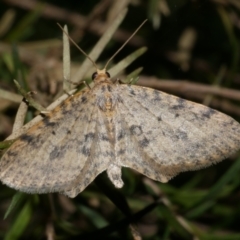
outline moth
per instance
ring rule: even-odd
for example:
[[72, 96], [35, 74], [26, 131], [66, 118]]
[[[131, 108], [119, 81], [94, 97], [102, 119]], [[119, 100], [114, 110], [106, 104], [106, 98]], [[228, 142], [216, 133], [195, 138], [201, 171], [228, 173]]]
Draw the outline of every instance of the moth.
[[118, 188], [122, 188], [121, 167], [131, 168], [152, 179], [161, 182], [166, 182], [181, 172], [200, 169], [216, 163], [228, 157], [240, 148], [240, 124], [229, 116], [208, 107], [159, 91], [149, 88], [133, 85], [120, 83], [111, 79], [109, 73], [104, 69], [96, 71], [93, 75], [94, 86], [69, 97], [52, 111], [46, 114], [44, 118], [29, 129], [14, 142], [4, 154], [0, 162], [0, 179], [4, 184], [21, 191], [29, 193], [40, 193], [59, 192], [73, 198], [82, 191], [101, 173], [106, 170], [110, 181]]

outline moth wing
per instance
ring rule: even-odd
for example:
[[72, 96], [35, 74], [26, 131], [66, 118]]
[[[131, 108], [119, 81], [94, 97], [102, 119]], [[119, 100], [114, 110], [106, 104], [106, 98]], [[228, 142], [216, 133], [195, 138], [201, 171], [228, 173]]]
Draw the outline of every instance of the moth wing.
[[90, 183], [92, 178], [86, 178], [86, 170], [92, 163], [98, 166], [94, 174], [98, 174], [106, 169], [106, 162], [97, 165], [95, 162], [90, 162], [87, 160], [97, 158], [94, 144], [98, 141], [97, 124], [97, 113], [95, 105], [95, 97], [90, 98], [86, 97], [88, 93], [79, 93], [66, 100], [41, 121], [32, 127], [15, 142], [12, 145], [4, 154], [0, 162], [0, 178], [3, 183], [11, 187], [24, 192], [33, 193], [62, 192], [66, 193], [71, 188], [74, 181], [78, 179], [82, 190]]
[[95, 126], [94, 135], [94, 140], [91, 145], [91, 148], [85, 149], [83, 150], [88, 154], [88, 158], [84, 166], [81, 171], [71, 184], [71, 188], [64, 191], [64, 194], [70, 197], [75, 197], [79, 193], [84, 190], [84, 188], [96, 178], [96, 176], [108, 168], [115, 156], [108, 127], [108, 121], [104, 113], [99, 108], [95, 108], [95, 118], [90, 120], [96, 122]]
[[240, 148], [240, 124], [230, 117], [224, 114], [200, 104], [195, 103], [155, 90], [148, 88], [136, 86], [120, 85], [119, 90], [123, 97], [122, 102], [118, 107], [118, 126], [116, 129], [116, 138], [118, 142], [118, 155], [122, 166], [130, 167], [151, 178], [162, 182], [166, 182], [180, 172], [199, 169], [216, 163], [226, 158], [235, 152]]

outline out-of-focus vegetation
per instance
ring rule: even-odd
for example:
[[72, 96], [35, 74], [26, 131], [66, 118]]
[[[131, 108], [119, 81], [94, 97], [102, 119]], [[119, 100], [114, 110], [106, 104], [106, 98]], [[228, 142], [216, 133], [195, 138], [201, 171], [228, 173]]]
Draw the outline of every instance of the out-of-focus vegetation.
[[[137, 84], [148, 86], [198, 102], [203, 103], [228, 114], [240, 122], [240, 47], [240, 0], [152, 0], [148, 1], [138, 0], [104, 0], [58, 1], [2, 0], [0, 4], [0, 136], [2, 141], [11, 134], [14, 118], [22, 97], [16, 89], [12, 79], [17, 79], [23, 88], [29, 91], [36, 91], [35, 100], [45, 107], [57, 98], [62, 91], [62, 33], [56, 23], [68, 25], [70, 35], [86, 52], [90, 52], [94, 45], [125, 6], [129, 8], [126, 17], [97, 60], [98, 66], [103, 66], [109, 58], [123, 43], [144, 19], [150, 19], [111, 63], [111, 67], [137, 49], [146, 46], [149, 50], [116, 76], [124, 80], [127, 75], [142, 67]], [[114, 189], [104, 173], [75, 198], [71, 199], [59, 194], [30, 195], [18, 192], [2, 185], [0, 193], [0, 238], [8, 240], [25, 239], [139, 239], [140, 234], [143, 239], [155, 240], [166, 239], [240, 239], [240, 155], [236, 154], [229, 159], [209, 168], [193, 172], [182, 173], [166, 184], [155, 182], [129, 169], [124, 169], [123, 177], [125, 184], [122, 189]], [[75, 74], [82, 64], [85, 58], [75, 47], [71, 47], [71, 66], [72, 78], [77, 78]], [[25, 121], [31, 120], [38, 111], [30, 107]], [[83, 77], [88, 81], [91, 75], [92, 68]]]

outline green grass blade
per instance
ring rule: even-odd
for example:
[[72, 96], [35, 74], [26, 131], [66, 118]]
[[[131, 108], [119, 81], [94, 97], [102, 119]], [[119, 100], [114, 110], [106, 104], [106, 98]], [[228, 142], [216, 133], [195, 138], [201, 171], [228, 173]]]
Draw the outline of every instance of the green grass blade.
[[19, 213], [14, 222], [6, 234], [4, 238], [4, 240], [16, 240], [20, 239], [21, 236], [27, 227], [30, 221], [31, 215], [32, 215], [32, 211], [31, 202], [29, 201], [25, 203], [25, 204]]

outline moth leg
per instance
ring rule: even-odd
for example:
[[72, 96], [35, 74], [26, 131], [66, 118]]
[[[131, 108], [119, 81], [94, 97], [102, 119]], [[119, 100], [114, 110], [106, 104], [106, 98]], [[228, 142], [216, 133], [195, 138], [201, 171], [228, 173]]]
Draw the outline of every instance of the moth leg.
[[89, 89], [91, 89], [90, 85], [85, 81], [83, 81], [83, 84]]
[[115, 84], [119, 84], [117, 85], [121, 84], [124, 84], [124, 82], [119, 78], [115, 79], [112, 79], [112, 82]]
[[72, 94], [65, 90], [62, 91], [67, 95], [69, 96], [67, 97], [73, 97], [75, 95], [73, 94]]

